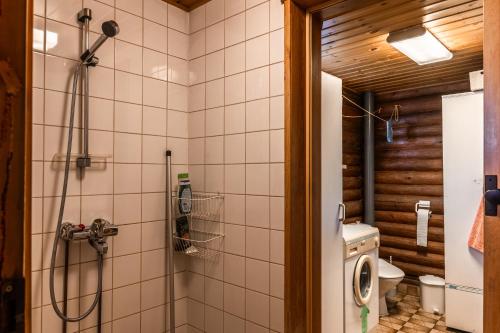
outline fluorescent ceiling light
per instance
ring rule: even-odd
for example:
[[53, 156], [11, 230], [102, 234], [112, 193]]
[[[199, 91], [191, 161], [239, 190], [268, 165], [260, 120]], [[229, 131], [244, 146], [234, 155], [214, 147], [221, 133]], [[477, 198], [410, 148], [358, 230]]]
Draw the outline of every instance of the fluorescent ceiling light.
[[453, 55], [440, 41], [425, 28], [420, 26], [389, 33], [387, 40], [387, 42], [404, 54], [420, 65], [423, 65], [451, 59]]

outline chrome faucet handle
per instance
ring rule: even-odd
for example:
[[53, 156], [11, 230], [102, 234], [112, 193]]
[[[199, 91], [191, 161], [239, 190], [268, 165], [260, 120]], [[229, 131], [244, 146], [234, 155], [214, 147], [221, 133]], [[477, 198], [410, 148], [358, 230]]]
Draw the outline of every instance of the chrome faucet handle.
[[60, 233], [59, 237], [62, 239], [67, 241], [72, 240], [79, 240], [88, 239], [90, 236], [90, 232], [89, 228], [83, 225], [75, 225], [69, 222], [64, 222], [66, 223], [62, 224]]
[[100, 218], [93, 220], [93, 222], [90, 228], [94, 238], [103, 238], [109, 236], [113, 236], [118, 234], [118, 227], [115, 225], [104, 219]]

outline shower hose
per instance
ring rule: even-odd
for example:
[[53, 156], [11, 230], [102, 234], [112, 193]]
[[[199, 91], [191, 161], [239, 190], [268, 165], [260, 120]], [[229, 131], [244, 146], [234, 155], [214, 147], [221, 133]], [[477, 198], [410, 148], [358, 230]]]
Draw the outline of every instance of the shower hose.
[[52, 306], [58, 317], [67, 322], [76, 322], [81, 320], [88, 316], [92, 312], [99, 302], [101, 296], [102, 290], [103, 262], [103, 254], [99, 253], [97, 262], [98, 266], [98, 281], [96, 294], [94, 300], [88, 309], [84, 313], [77, 317], [70, 317], [65, 315], [59, 308], [56, 300], [54, 288], [54, 276], [58, 246], [64, 212], [65, 204], [67, 193], [68, 181], [70, 166], [74, 124], [76, 97], [78, 81], [83, 63], [81, 63], [76, 66], [73, 76], [71, 103], [68, 137], [64, 171], [64, 178], [56, 230], [51, 257], [49, 282], [50, 296]]

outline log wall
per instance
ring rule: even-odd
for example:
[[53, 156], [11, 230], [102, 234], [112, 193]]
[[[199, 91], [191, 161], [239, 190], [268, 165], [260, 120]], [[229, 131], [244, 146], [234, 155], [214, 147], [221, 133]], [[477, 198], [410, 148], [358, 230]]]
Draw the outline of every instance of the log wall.
[[[363, 117], [362, 119], [363, 112], [344, 99], [343, 100], [343, 107], [342, 111], [344, 116], [342, 125], [343, 131], [343, 163], [344, 167], [343, 174], [343, 201], [346, 206], [346, 218], [345, 223], [353, 223], [357, 221], [363, 221], [363, 212], [364, 208], [363, 203]], [[359, 95], [353, 93], [348, 90], [344, 89], [343, 93], [352, 100], [361, 105], [362, 101]], [[349, 116], [354, 116], [354, 118], [349, 118]]]
[[[443, 200], [442, 139], [442, 119], [441, 94], [438, 88], [434, 87], [427, 95], [424, 90], [420, 90], [418, 95], [412, 95], [410, 91], [400, 95], [396, 94], [377, 95], [377, 105], [383, 107], [380, 116], [385, 119], [389, 118], [395, 104], [401, 105], [399, 120], [393, 127], [394, 143], [386, 143], [385, 124], [376, 120], [375, 159], [375, 220], [381, 234], [380, 258], [387, 258], [392, 255], [393, 263], [404, 271], [407, 277], [416, 277], [427, 273], [444, 277], [444, 233]], [[414, 211], [415, 205], [420, 200], [431, 200], [432, 217], [429, 222], [428, 245], [426, 251], [417, 251], [416, 240], [416, 215]], [[467, 91], [462, 85], [455, 88], [447, 86], [442, 87], [444, 94]]]

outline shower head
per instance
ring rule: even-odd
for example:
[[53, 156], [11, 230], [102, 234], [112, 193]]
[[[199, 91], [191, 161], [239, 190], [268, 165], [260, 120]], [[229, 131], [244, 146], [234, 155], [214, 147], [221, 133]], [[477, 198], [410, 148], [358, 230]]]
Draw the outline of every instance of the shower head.
[[101, 27], [104, 35], [105, 35], [108, 37], [115, 37], [120, 31], [118, 24], [114, 21], [112, 20], [107, 21], [103, 22]]
[[103, 22], [101, 27], [103, 32], [99, 37], [80, 57], [83, 63], [87, 63], [94, 57], [95, 53], [104, 43], [107, 39], [111, 37], [115, 37], [119, 32], [119, 26], [115, 21], [111, 20]]

